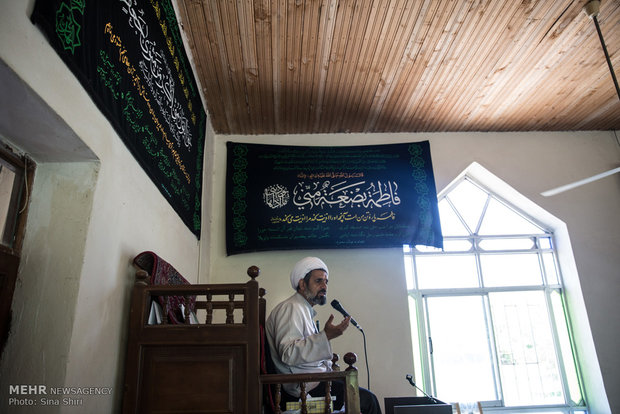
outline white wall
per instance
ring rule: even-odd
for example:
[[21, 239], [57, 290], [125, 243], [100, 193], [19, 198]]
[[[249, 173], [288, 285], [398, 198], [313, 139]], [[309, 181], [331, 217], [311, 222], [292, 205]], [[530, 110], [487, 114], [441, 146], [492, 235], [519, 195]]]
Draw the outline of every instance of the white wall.
[[[48, 164], [42, 159], [35, 177], [35, 185], [24, 245], [25, 258], [20, 269], [13, 305], [19, 314], [0, 364], [0, 412], [94, 412], [117, 413], [121, 397], [129, 295], [133, 280], [132, 257], [144, 250], [153, 250], [169, 261], [192, 282], [198, 281], [199, 242], [165, 200], [131, 155], [106, 119], [98, 110], [72, 73], [62, 62], [36, 27], [29, 21], [33, 0], [2, 0], [0, 18], [0, 59], [37, 94], [52, 113], [46, 120], [58, 118], [57, 124], [46, 125], [51, 136], [62, 141], [66, 126], [91, 150], [97, 162]], [[80, 407], [7, 407], [8, 386], [15, 384], [41, 384], [50, 387], [113, 387], [113, 395], [85, 397]], [[6, 139], [27, 152], [46, 155], [24, 140], [1, 132]], [[26, 130], [41, 119], [32, 116], [12, 121], [24, 123], [16, 128]], [[81, 160], [82, 155], [66, 154], [62, 161]], [[1, 111], [8, 111], [3, 99]]]
[[[367, 337], [372, 389], [383, 402], [383, 397], [412, 395], [412, 390], [405, 380], [405, 374], [413, 372], [403, 263], [401, 249], [357, 249], [267, 252], [225, 256], [225, 199], [226, 141], [298, 145], [357, 145], [430, 140], [437, 190], [441, 190], [473, 162], [478, 162], [542, 208], [566, 223], [574, 251], [579, 279], [587, 311], [573, 313], [577, 327], [591, 324], [594, 343], [582, 331], [579, 347], [584, 371], [592, 398], [593, 413], [609, 412], [605, 394], [606, 389], [612, 411], [620, 411], [620, 398], [615, 391], [620, 388], [619, 358], [616, 344], [620, 339], [620, 282], [618, 278], [620, 237], [620, 221], [616, 215], [620, 205], [619, 174], [548, 199], [540, 195], [542, 191], [616, 167], [620, 162], [620, 148], [612, 132], [555, 132], [549, 133], [361, 134], [274, 136], [216, 136], [215, 152], [216, 163], [213, 178], [213, 205], [210, 272], [211, 282], [246, 281], [245, 271], [249, 265], [258, 265], [263, 272], [258, 282], [267, 290], [268, 310], [292, 293], [288, 280], [290, 270], [297, 260], [306, 255], [316, 255], [324, 259], [330, 268], [330, 297], [339, 299], [364, 327]], [[335, 349], [342, 355], [351, 349], [359, 355], [360, 385], [367, 385], [361, 334], [350, 328], [344, 336], [334, 341]], [[332, 310], [327, 307], [319, 309], [319, 317], [323, 323]], [[601, 366], [602, 380], [597, 364]]]

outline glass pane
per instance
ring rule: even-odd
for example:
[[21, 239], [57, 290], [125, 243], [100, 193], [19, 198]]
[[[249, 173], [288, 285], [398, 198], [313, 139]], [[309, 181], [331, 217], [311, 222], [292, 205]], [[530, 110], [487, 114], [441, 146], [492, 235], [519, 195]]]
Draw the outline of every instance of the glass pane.
[[483, 300], [482, 296], [461, 296], [459, 297], [431, 297], [427, 299], [427, 304], [430, 334], [432, 339], [432, 358], [436, 389], [436, 393], [442, 401], [485, 401], [498, 399], [496, 393], [492, 356], [489, 345], [489, 336], [487, 327]]
[[472, 248], [472, 241], [460, 239], [461, 240], [447, 239], [443, 239], [443, 249], [438, 248], [430, 246], [420, 245], [416, 245], [415, 249], [420, 252], [430, 253], [449, 252], [469, 252]]
[[472, 183], [467, 180], [463, 180], [459, 185], [449, 192], [448, 197], [453, 204], [455, 208], [463, 218], [471, 231], [476, 232], [479, 221], [488, 197], [488, 194]]
[[489, 251], [506, 250], [531, 250], [534, 246], [534, 240], [529, 238], [520, 238], [518, 239], [484, 239], [479, 242], [479, 248]]
[[481, 270], [483, 282], [485, 287], [518, 286], [542, 285], [542, 277], [537, 253], [529, 254], [486, 254], [480, 255]]
[[497, 346], [504, 400], [507, 406], [558, 404], [564, 403], [564, 399], [559, 370], [557, 365], [547, 308], [543, 291], [533, 291], [531, 292], [513, 292], [489, 293]]
[[569, 337], [569, 331], [566, 321], [564, 309], [561, 296], [558, 290], [551, 291], [551, 302], [556, 323], [562, 359], [568, 385], [569, 397], [573, 404], [578, 405], [584, 404], [583, 398], [576, 368], [576, 364], [573, 357], [572, 347]]
[[559, 284], [559, 276], [557, 266], [555, 260], [554, 254], [550, 252], [542, 254], [543, 262], [547, 279], [547, 283], [552, 285]]
[[510, 235], [533, 234], [538, 234], [543, 233], [542, 229], [532, 223], [514, 211], [495, 199], [491, 199], [487, 208], [479, 233], [481, 235]]
[[438, 202], [438, 206], [440, 218], [442, 233], [445, 236], [466, 236], [470, 235], [466, 228], [463, 224], [447, 201], [444, 199]]
[[472, 255], [425, 255], [415, 257], [418, 282], [418, 289], [456, 288], [473, 287], [479, 287], [475, 257]]
[[551, 249], [552, 247], [551, 238], [549, 237], [542, 237], [537, 240], [539, 240], [539, 244], [541, 249]]
[[443, 247], [444, 251], [451, 252], [458, 252], [456, 251], [465, 252], [470, 251], [472, 247], [472, 242], [469, 240], [449, 240], [444, 239], [443, 243]]

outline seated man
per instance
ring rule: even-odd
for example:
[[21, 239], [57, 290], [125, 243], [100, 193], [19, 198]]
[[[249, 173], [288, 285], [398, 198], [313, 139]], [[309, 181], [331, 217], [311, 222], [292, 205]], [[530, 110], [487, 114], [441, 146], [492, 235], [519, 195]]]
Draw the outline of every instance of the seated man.
[[[266, 322], [266, 335], [273, 361], [278, 373], [303, 373], [326, 372], [332, 370], [332, 352], [330, 340], [342, 335], [349, 325], [350, 317], [346, 317], [338, 324], [333, 324], [334, 315], [330, 315], [321, 332], [313, 320], [317, 312], [312, 308], [317, 304], [324, 305], [327, 300], [328, 268], [321, 259], [314, 257], [306, 257], [298, 262], [293, 268], [290, 278], [291, 284], [296, 293], [276, 306], [270, 314]], [[363, 414], [381, 413], [377, 397], [366, 389], [360, 388], [360, 406]], [[299, 384], [283, 384], [282, 402], [298, 401], [300, 396]], [[344, 397], [344, 384], [340, 382], [333, 382], [331, 392], [336, 398], [335, 409], [341, 409]], [[306, 390], [312, 397], [325, 396], [324, 383], [307, 383]]]

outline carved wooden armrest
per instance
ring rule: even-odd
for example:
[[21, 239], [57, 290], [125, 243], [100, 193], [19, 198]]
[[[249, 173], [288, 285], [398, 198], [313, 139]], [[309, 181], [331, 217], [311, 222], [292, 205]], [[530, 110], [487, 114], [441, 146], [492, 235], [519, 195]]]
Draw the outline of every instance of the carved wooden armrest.
[[335, 371], [320, 373], [298, 374], [264, 374], [260, 376], [260, 382], [264, 385], [275, 384], [275, 400], [274, 402], [276, 414], [281, 414], [280, 404], [281, 400], [281, 384], [290, 383], [299, 383], [301, 390], [301, 414], [307, 414], [307, 407], [306, 403], [307, 393], [305, 387], [305, 383], [310, 382], [327, 382], [325, 401], [325, 414], [331, 413], [331, 382], [337, 380], [343, 381], [345, 388], [344, 399], [346, 409], [346, 413], [351, 413], [360, 414], [359, 388], [357, 368], [353, 364], [357, 361], [357, 357], [355, 353], [350, 352], [345, 355], [344, 360], [349, 365], [344, 371]]

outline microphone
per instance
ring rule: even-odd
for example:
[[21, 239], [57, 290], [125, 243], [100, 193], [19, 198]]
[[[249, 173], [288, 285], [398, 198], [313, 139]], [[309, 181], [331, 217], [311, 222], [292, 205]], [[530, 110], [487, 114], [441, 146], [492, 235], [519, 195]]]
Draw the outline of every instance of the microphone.
[[[339, 302], [339, 301], [335, 299], [331, 301], [331, 306], [338, 311], [344, 316], [346, 317], [350, 317], [351, 316], [342, 306]], [[363, 332], [363, 330], [361, 326], [351, 317], [350, 322], [357, 328], [361, 331]]]
[[420, 388], [413, 382], [412, 375], [410, 374], [406, 374], [406, 378], [411, 385], [418, 390], [419, 390], [428, 398], [435, 404], [440, 404], [440, 402], [433, 397], [429, 395]]

